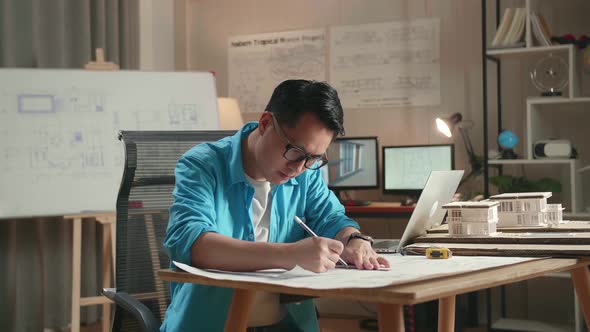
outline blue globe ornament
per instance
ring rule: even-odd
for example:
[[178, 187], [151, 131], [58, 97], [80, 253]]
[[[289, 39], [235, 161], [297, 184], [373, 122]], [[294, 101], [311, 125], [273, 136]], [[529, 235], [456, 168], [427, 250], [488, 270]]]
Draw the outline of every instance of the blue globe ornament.
[[509, 130], [504, 130], [499, 134], [498, 138], [498, 142], [500, 146], [504, 149], [513, 149], [519, 141], [518, 136], [511, 131]]

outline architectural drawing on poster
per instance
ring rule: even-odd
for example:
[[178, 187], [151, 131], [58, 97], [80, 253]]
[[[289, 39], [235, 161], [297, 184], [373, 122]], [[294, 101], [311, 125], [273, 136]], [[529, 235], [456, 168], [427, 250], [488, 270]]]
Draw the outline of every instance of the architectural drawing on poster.
[[330, 28], [330, 40], [329, 81], [337, 89], [344, 108], [366, 108], [396, 106], [435, 106], [440, 104], [439, 19], [422, 19], [349, 26], [335, 26]]
[[229, 39], [228, 49], [229, 75], [229, 96], [238, 99], [242, 112], [263, 112], [274, 89], [279, 83], [287, 79], [298, 78], [325, 81], [325, 61], [326, 57], [325, 36], [325, 29], [317, 29], [236, 36]]

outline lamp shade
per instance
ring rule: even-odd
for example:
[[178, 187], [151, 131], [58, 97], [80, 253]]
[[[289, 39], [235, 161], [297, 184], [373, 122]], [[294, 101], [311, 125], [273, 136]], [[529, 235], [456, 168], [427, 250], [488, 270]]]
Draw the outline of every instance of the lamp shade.
[[220, 97], [218, 100], [219, 124], [219, 130], [237, 130], [241, 128], [243, 124], [243, 120], [239, 108], [237, 100], [233, 98]]
[[437, 128], [441, 133], [448, 137], [452, 137], [452, 133], [455, 127], [458, 123], [462, 121], [462, 115], [459, 113], [455, 113], [450, 116], [451, 117], [445, 118], [436, 118], [436, 122]]

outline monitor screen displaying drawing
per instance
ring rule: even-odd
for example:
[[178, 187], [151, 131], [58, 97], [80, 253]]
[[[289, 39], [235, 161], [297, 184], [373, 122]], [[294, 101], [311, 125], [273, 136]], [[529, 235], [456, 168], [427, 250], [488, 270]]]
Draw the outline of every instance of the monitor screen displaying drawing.
[[378, 142], [377, 137], [349, 137], [345, 138], [339, 138], [334, 141], [328, 149], [327, 154], [329, 160], [328, 165], [322, 168], [322, 175], [329, 188], [333, 190], [356, 189], [372, 189], [377, 188], [379, 184], [378, 175]]
[[448, 144], [446, 145], [425, 145], [403, 146], [389, 146], [383, 147], [383, 187], [384, 193], [415, 196], [419, 196], [423, 189], [429, 176], [432, 171], [446, 171], [454, 169], [454, 145]]

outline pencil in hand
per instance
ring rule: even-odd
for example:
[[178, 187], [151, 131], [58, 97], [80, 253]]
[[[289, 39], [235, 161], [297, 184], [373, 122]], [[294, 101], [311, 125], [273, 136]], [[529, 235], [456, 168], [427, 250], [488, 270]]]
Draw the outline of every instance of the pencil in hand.
[[[314, 237], [318, 237], [317, 234], [314, 233], [312, 229], [307, 226], [298, 216], [294, 216], [294, 218], [295, 222], [301, 226], [310, 236]], [[347, 268], [349, 267], [347, 263], [341, 258], [340, 259], [340, 256], [338, 260], [341, 265]]]

